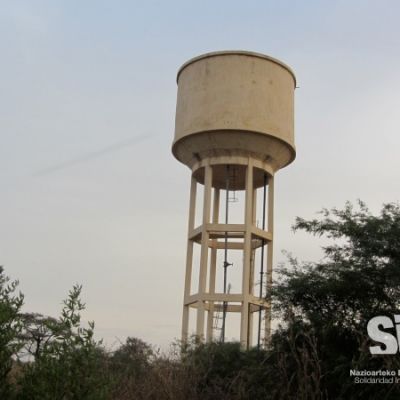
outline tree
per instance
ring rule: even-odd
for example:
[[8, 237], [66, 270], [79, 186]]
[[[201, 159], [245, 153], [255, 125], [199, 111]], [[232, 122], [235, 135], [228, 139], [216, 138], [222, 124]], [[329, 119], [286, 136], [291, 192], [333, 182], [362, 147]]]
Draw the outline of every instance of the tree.
[[[94, 322], [89, 322], [89, 328], [82, 328], [80, 312], [86, 307], [80, 300], [81, 286], [75, 285], [64, 302], [64, 306], [59, 321], [51, 325], [51, 332], [45, 334], [53, 339], [48, 341], [41, 347], [40, 354], [33, 362], [26, 364], [22, 377], [19, 383], [20, 389], [17, 399], [26, 400], [99, 400], [106, 398], [108, 382], [103, 372], [105, 356], [100, 343], [94, 340]], [[35, 337], [42, 337], [38, 335], [35, 333]]]
[[36, 361], [41, 355], [42, 351], [45, 351], [51, 342], [55, 340], [62, 330], [61, 324], [57, 319], [37, 313], [23, 313], [20, 315], [22, 327], [19, 338], [23, 345], [19, 355], [20, 358], [29, 357], [33, 357]]
[[119, 370], [124, 370], [124, 374], [131, 376], [143, 377], [141, 376], [146, 373], [155, 355], [151, 346], [139, 338], [128, 337], [124, 343], [116, 350], [112, 356], [111, 361], [114, 369]]
[[148, 381], [151, 373], [152, 375], [152, 362], [156, 359], [156, 355], [152, 347], [141, 339], [132, 337], [128, 337], [125, 342], [120, 345], [109, 358], [109, 372], [112, 378], [113, 386], [112, 398], [120, 399], [124, 399], [129, 395], [137, 397], [143, 390], [144, 382]]
[[[274, 337], [272, 348], [290, 356], [286, 361], [287, 372], [298, 378], [300, 371], [292, 352], [300, 347], [299, 338], [306, 333], [316, 345], [315, 349], [321, 370], [322, 388], [318, 388], [320, 399], [328, 394], [330, 398], [341, 399], [364, 398], [398, 398], [400, 392], [396, 386], [382, 385], [354, 385], [349, 377], [349, 369], [377, 369], [381, 368], [398, 369], [400, 365], [397, 356], [370, 356], [368, 347], [372, 344], [367, 335], [367, 323], [373, 316], [398, 314], [400, 299], [400, 207], [396, 204], [385, 204], [378, 216], [372, 215], [364, 203], [359, 202], [357, 209], [348, 202], [343, 210], [322, 210], [322, 218], [309, 220], [297, 218], [294, 230], [303, 230], [315, 236], [325, 236], [333, 242], [324, 248], [325, 257], [321, 261], [300, 263], [294, 258], [289, 258], [289, 267], [282, 269], [280, 281], [273, 287], [272, 298], [276, 312], [284, 323]], [[298, 390], [295, 384], [292, 391]], [[294, 348], [292, 340], [296, 340]]]
[[0, 398], [3, 399], [9, 398], [11, 389], [10, 385], [9, 376], [14, 364], [13, 358], [19, 350], [21, 345], [18, 339], [18, 336], [21, 330], [21, 321], [19, 315], [20, 310], [23, 304], [23, 294], [14, 294], [18, 285], [18, 281], [11, 281], [8, 277], [4, 275], [4, 269], [0, 265]]

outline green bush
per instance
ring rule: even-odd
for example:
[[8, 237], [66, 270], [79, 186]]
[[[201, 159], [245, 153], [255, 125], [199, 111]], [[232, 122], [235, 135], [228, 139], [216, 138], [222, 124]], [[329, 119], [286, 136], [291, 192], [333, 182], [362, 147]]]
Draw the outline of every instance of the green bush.
[[5, 399], [10, 398], [12, 394], [11, 377], [11, 373], [13, 369], [14, 361], [12, 357], [19, 351], [22, 345], [18, 339], [22, 328], [20, 316], [20, 311], [23, 304], [23, 294], [14, 294], [18, 285], [18, 281], [11, 281], [8, 277], [4, 275], [4, 269], [0, 265], [0, 399]]
[[89, 323], [88, 329], [80, 326], [80, 312], [85, 308], [80, 299], [81, 287], [75, 286], [70, 292], [62, 310], [61, 317], [57, 323], [53, 323], [51, 339], [42, 348], [40, 354], [35, 360], [24, 365], [22, 377], [19, 382], [18, 400], [99, 400], [107, 398], [108, 388], [108, 379], [103, 370], [106, 363], [106, 354], [99, 344], [93, 339], [94, 329], [94, 323]]

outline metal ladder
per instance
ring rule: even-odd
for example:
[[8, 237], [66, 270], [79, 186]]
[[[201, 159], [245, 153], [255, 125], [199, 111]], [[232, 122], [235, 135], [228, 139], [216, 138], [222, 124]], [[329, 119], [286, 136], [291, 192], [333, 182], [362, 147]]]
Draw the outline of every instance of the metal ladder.
[[[222, 303], [218, 303], [214, 304], [219, 308], [216, 309], [218, 310], [214, 312], [213, 325], [213, 329], [214, 333], [213, 337], [218, 338], [221, 342], [222, 340], [222, 336], [221, 338], [222, 333], [222, 329], [223, 311], [224, 303], [220, 302]], [[228, 284], [227, 293], [229, 294], [232, 287], [230, 283]]]

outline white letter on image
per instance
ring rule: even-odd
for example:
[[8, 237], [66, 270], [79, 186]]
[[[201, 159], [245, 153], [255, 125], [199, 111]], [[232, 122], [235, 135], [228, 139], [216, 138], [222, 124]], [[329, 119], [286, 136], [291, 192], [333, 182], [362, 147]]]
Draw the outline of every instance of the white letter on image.
[[398, 349], [398, 345], [397, 340], [394, 336], [386, 332], [379, 329], [381, 327], [385, 329], [394, 327], [393, 321], [389, 317], [383, 316], [378, 316], [373, 318], [368, 322], [367, 329], [369, 337], [373, 340], [380, 343], [385, 344], [386, 348], [382, 350], [382, 346], [370, 346], [370, 354], [396, 354]]

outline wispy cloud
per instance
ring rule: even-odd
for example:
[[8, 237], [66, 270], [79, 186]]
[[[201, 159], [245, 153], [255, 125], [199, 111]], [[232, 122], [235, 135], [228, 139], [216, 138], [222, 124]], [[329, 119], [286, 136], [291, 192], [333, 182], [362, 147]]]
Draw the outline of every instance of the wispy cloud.
[[141, 142], [150, 138], [154, 135], [150, 134], [144, 134], [138, 136], [123, 140], [93, 152], [86, 153], [75, 157], [50, 166], [44, 168], [37, 171], [32, 174], [33, 177], [38, 177], [48, 175], [74, 166], [80, 164], [86, 163], [103, 156], [113, 152], [119, 151], [127, 147], [130, 147], [136, 145]]

